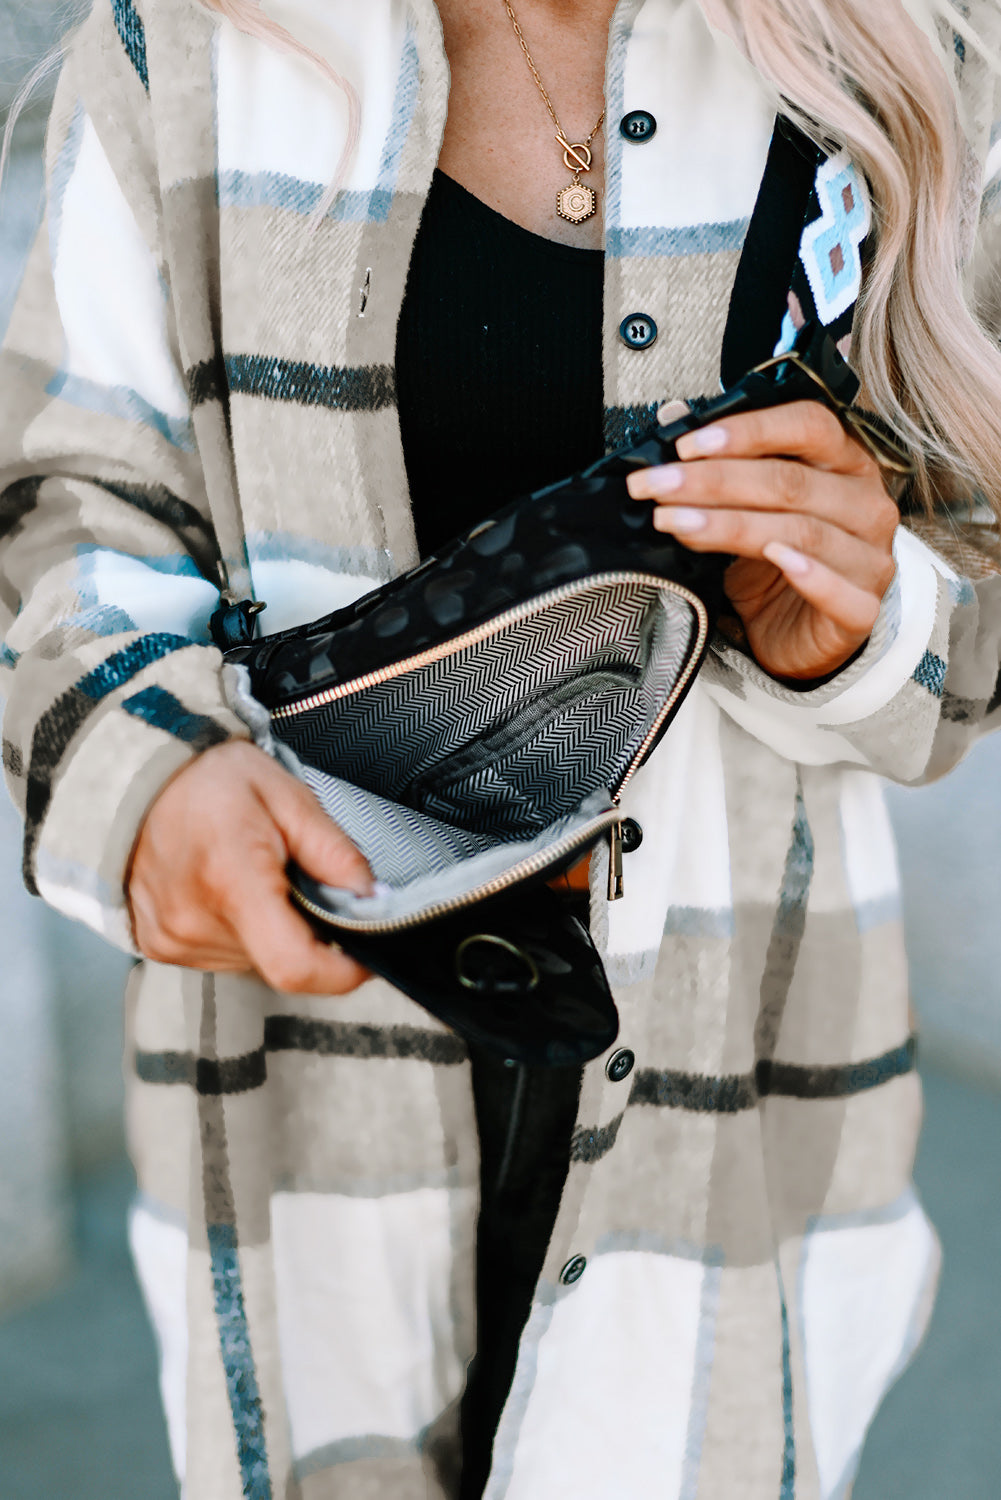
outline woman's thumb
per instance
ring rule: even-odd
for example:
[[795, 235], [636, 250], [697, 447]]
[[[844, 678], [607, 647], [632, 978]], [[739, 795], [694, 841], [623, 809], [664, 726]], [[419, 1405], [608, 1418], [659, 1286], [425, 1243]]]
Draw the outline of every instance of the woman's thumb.
[[284, 784], [280, 796], [271, 798], [269, 809], [283, 836], [290, 856], [312, 879], [365, 896], [372, 894], [373, 884], [371, 872], [365, 858], [340, 827], [327, 815], [311, 792], [282, 770], [280, 774]]

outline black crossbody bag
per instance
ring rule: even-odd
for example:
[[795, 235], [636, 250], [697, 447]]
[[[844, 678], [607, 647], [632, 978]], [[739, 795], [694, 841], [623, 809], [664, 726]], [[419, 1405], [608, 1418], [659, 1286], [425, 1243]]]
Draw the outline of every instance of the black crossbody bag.
[[291, 896], [316, 929], [464, 1036], [505, 1056], [538, 1065], [576, 1065], [600, 1054], [615, 1040], [618, 1018], [602, 965], [587, 930], [546, 883], [604, 838], [610, 839], [609, 899], [622, 895], [620, 794], [666, 732], [700, 668], [723, 597], [724, 557], [696, 554], [653, 528], [653, 503], [632, 501], [624, 483], [631, 470], [670, 461], [682, 434], [729, 414], [805, 399], [821, 400], [872, 447], [886, 436], [850, 408], [859, 384], [821, 327], [804, 328], [792, 354], [765, 362], [722, 395], [574, 476], [509, 504], [414, 568], [348, 606], [306, 625], [250, 641], [255, 604], [230, 602], [213, 617], [213, 634], [255, 701], [257, 738], [304, 782], [369, 861], [377, 889], [369, 898], [323, 885], [292, 865]]

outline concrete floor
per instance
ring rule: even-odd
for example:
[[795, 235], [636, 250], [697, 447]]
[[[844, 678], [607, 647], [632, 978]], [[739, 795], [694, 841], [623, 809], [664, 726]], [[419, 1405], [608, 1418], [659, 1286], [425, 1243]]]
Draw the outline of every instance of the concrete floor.
[[[154, 1348], [127, 1257], [124, 1224], [132, 1181], [125, 1163], [84, 1180], [78, 1195], [79, 1270], [60, 1291], [0, 1323], [0, 1500], [177, 1500], [157, 1401]], [[920, 1190], [945, 1243], [946, 1267], [940, 1300], [926, 1347], [887, 1401], [873, 1429], [853, 1500], [997, 1500], [1001, 1495], [1001, 1299], [996, 1292], [1001, 1255], [1001, 1200], [998, 1155], [1001, 1138], [1001, 1096], [934, 1071], [926, 1072], [927, 1124], [917, 1175]]]

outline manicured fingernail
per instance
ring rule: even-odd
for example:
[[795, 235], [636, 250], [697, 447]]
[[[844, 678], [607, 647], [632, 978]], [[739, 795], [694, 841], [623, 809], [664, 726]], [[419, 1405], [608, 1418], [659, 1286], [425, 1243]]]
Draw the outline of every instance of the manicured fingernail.
[[763, 555], [786, 575], [797, 577], [803, 577], [810, 571], [811, 563], [810, 559], [799, 551], [779, 542], [771, 542], [762, 547]]
[[664, 529], [681, 534], [691, 534], [703, 530], [707, 524], [707, 516], [704, 511], [683, 507], [679, 507], [658, 511], [657, 520]]
[[655, 495], [661, 495], [677, 491], [683, 486], [686, 477], [683, 464], [672, 464], [656, 468], [650, 472], [649, 479], [650, 487]]
[[715, 425], [685, 435], [676, 445], [680, 457], [688, 454], [705, 455], [718, 453], [724, 450], [729, 442], [729, 433], [726, 427]]
[[657, 412], [657, 423], [662, 426], [668, 426], [688, 413], [689, 407], [684, 401], [675, 400], [667, 402], [660, 406]]

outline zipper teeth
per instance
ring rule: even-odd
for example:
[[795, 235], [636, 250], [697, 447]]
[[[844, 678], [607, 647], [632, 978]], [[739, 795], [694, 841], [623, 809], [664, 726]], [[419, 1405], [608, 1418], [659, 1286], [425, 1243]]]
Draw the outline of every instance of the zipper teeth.
[[374, 670], [346, 683], [332, 687], [272, 710], [272, 719], [287, 720], [428, 665], [476, 645], [567, 598], [598, 585], [637, 582], [670, 591], [682, 597], [695, 607], [702, 621], [706, 611], [698, 597], [682, 586], [657, 576], [623, 571], [592, 576], [583, 584], [579, 582], [562, 586], [512, 609], [465, 634], [383, 668]]
[[708, 634], [709, 626], [708, 613], [702, 601], [695, 595], [675, 584], [674, 589], [688, 599], [695, 611], [698, 622], [698, 633], [694, 648], [690, 654], [687, 666], [680, 676], [673, 689], [614, 791], [616, 802], [639, 767], [666, 719], [685, 690], [700, 660]]
[[336, 917], [294, 887], [290, 890], [293, 900], [308, 912], [328, 925], [342, 930], [376, 933], [389, 933], [419, 926], [441, 917], [474, 905], [491, 896], [497, 894], [555, 863], [578, 847], [587, 843], [618, 820], [618, 808], [613, 808], [572, 836], [510, 868], [501, 875], [449, 901], [437, 903], [412, 916], [382, 921]]
[[[290, 893], [297, 904], [327, 925], [349, 931], [389, 933], [419, 926], [477, 903], [546, 868], [619, 820], [618, 801], [687, 685], [699, 660], [708, 634], [708, 614], [702, 600], [689, 589], [654, 575], [626, 572], [598, 575], [586, 585], [597, 583], [638, 582], [669, 591], [692, 605], [698, 622], [697, 639], [689, 661], [618, 784], [610, 790], [616, 807], [578, 834], [510, 868], [504, 874], [452, 900], [424, 908], [415, 916], [382, 922], [333, 917], [294, 887]], [[491, 623], [441, 646], [273, 711], [273, 717], [287, 719], [379, 684], [487, 639], [508, 626], [582, 590], [579, 585], [566, 585], [494, 619]]]

